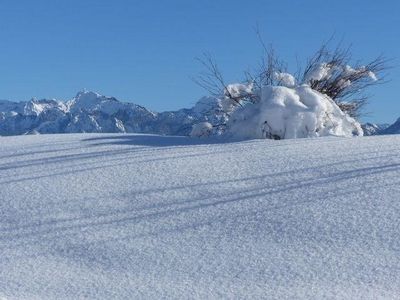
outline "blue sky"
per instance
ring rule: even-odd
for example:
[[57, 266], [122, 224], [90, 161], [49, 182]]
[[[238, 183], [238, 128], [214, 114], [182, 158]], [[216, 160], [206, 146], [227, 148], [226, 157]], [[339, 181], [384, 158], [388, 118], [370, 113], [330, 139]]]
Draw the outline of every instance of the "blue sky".
[[[242, 71], [256, 65], [261, 54], [261, 49], [254, 31], [257, 22], [266, 43], [272, 43], [281, 57], [287, 60], [292, 69], [296, 67], [296, 57], [303, 60], [314, 52], [322, 42], [334, 34], [348, 44], [352, 44], [354, 57], [367, 61], [382, 53], [393, 60], [393, 66], [399, 65], [400, 45], [400, 1], [343, 1], [306, 1], [283, 0], [275, 1], [210, 1], [173, 0], [165, 1], [135, 1], [53, 0], [21, 1], [0, 0], [0, 99], [27, 100], [31, 97], [69, 99], [78, 91], [85, 88], [143, 105], [157, 111], [189, 107], [206, 92], [190, 79], [203, 69], [194, 59], [206, 51], [212, 53], [229, 82], [242, 79]], [[391, 82], [371, 90], [372, 98], [366, 110], [371, 115], [363, 120], [382, 122], [392, 122], [400, 116], [400, 68], [396, 67], [390, 71]]]

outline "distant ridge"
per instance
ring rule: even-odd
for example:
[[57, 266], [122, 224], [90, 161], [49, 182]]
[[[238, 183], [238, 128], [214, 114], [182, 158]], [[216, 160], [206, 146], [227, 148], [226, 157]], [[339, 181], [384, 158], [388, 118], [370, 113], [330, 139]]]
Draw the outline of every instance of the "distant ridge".
[[396, 122], [380, 132], [380, 134], [400, 134], [400, 118], [398, 118]]
[[150, 133], [168, 135], [188, 135], [193, 124], [198, 122], [207, 121], [214, 123], [222, 123], [226, 117], [218, 99], [211, 97], [203, 97], [191, 109], [182, 109], [175, 111], [159, 112], [153, 112], [141, 106], [127, 102], [122, 102], [113, 97], [108, 97], [92, 91], [82, 90], [72, 99], [68, 101], [61, 101], [53, 99], [32, 99], [26, 102], [14, 102], [0, 99], [0, 135], [46, 134], [55, 133], [116, 133], [121, 132], [134, 133]]

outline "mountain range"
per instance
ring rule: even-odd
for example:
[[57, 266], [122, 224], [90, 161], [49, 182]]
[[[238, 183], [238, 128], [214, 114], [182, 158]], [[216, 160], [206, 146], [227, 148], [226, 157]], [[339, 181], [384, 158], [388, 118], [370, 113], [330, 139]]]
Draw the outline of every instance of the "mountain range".
[[[193, 124], [206, 121], [216, 125], [226, 122], [228, 117], [224, 112], [220, 100], [213, 97], [203, 97], [191, 108], [174, 111], [154, 112], [134, 103], [120, 101], [113, 97], [104, 96], [94, 92], [85, 90], [80, 92], [72, 99], [68, 101], [61, 101], [53, 99], [33, 99], [23, 102], [14, 102], [0, 99], [0, 135], [46, 134], [55, 133], [81, 133], [85, 132], [106, 133], [149, 133], [167, 135], [189, 135]], [[400, 133], [400, 117], [393, 125], [367, 123], [362, 125], [365, 135], [390, 134]]]
[[168, 135], [189, 135], [193, 124], [200, 122], [208, 121], [214, 124], [224, 122], [227, 117], [223, 111], [219, 100], [212, 97], [202, 97], [191, 109], [181, 109], [176, 111], [154, 112], [136, 104], [120, 101], [113, 97], [107, 97], [91, 91], [81, 91], [72, 99], [66, 102], [53, 99], [32, 100], [25, 102], [13, 102], [5, 100], [0, 100], [0, 135], [42, 134], [59, 133], [105, 132], [110, 133], [150, 133]]
[[361, 126], [363, 130], [364, 136], [378, 135], [384, 130], [390, 126], [390, 124], [385, 124], [387, 123], [382, 124], [368, 123], [370, 122], [366, 123], [365, 123]]

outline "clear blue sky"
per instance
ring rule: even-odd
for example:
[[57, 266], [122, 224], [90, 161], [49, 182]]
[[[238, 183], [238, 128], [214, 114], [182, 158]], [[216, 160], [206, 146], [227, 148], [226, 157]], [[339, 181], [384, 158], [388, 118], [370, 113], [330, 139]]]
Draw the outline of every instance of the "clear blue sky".
[[[211, 0], [201, 1], [181, 0], [157, 1], [48, 0], [0, 0], [0, 99], [27, 100], [31, 97], [69, 99], [78, 91], [85, 88], [143, 105], [157, 111], [191, 106], [197, 99], [207, 93], [190, 80], [202, 69], [195, 59], [207, 50], [215, 57], [228, 80], [239, 80], [244, 69], [257, 64], [261, 50], [253, 29], [258, 22], [266, 42], [274, 45], [281, 57], [287, 60], [292, 67], [296, 68], [296, 56], [302, 59], [312, 54], [320, 44], [334, 33], [353, 45], [354, 57], [369, 60], [382, 53], [396, 60], [392, 63], [398, 66], [400, 51], [400, 0], [380, 1], [370, 0], [358, 1], [340, 0], [332, 1], [310, 0], [243, 1]], [[390, 83], [372, 90], [373, 97], [367, 109], [372, 115], [364, 120], [380, 122], [393, 122], [400, 114], [400, 71], [398, 67], [390, 71]]]

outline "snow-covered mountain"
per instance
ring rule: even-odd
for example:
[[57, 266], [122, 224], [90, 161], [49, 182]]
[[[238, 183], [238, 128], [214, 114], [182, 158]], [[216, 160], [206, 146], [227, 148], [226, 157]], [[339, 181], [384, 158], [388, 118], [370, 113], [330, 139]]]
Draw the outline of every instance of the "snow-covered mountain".
[[400, 134], [400, 117], [396, 122], [389, 126], [385, 129], [380, 132], [380, 134]]
[[400, 134], [400, 117], [395, 123], [391, 124], [382, 124], [366, 123], [362, 125], [362, 127], [365, 136], [377, 135], [396, 134]]
[[381, 132], [390, 126], [390, 124], [380, 124], [370, 123], [366, 123], [361, 125], [362, 128], [364, 133], [364, 136], [368, 136], [380, 134]]
[[35, 99], [25, 102], [0, 101], [0, 135], [13, 135], [41, 133], [78, 133], [82, 132], [111, 133], [125, 132], [150, 133], [173, 135], [188, 135], [193, 124], [203, 121], [209, 121], [213, 123], [223, 122], [226, 117], [222, 110], [219, 100], [211, 97], [205, 97], [199, 100], [193, 108], [159, 113], [151, 111], [141, 106], [132, 103], [122, 102], [113, 97], [107, 97], [94, 92], [81, 91], [73, 99], [66, 102], [46, 99], [39, 100]]

